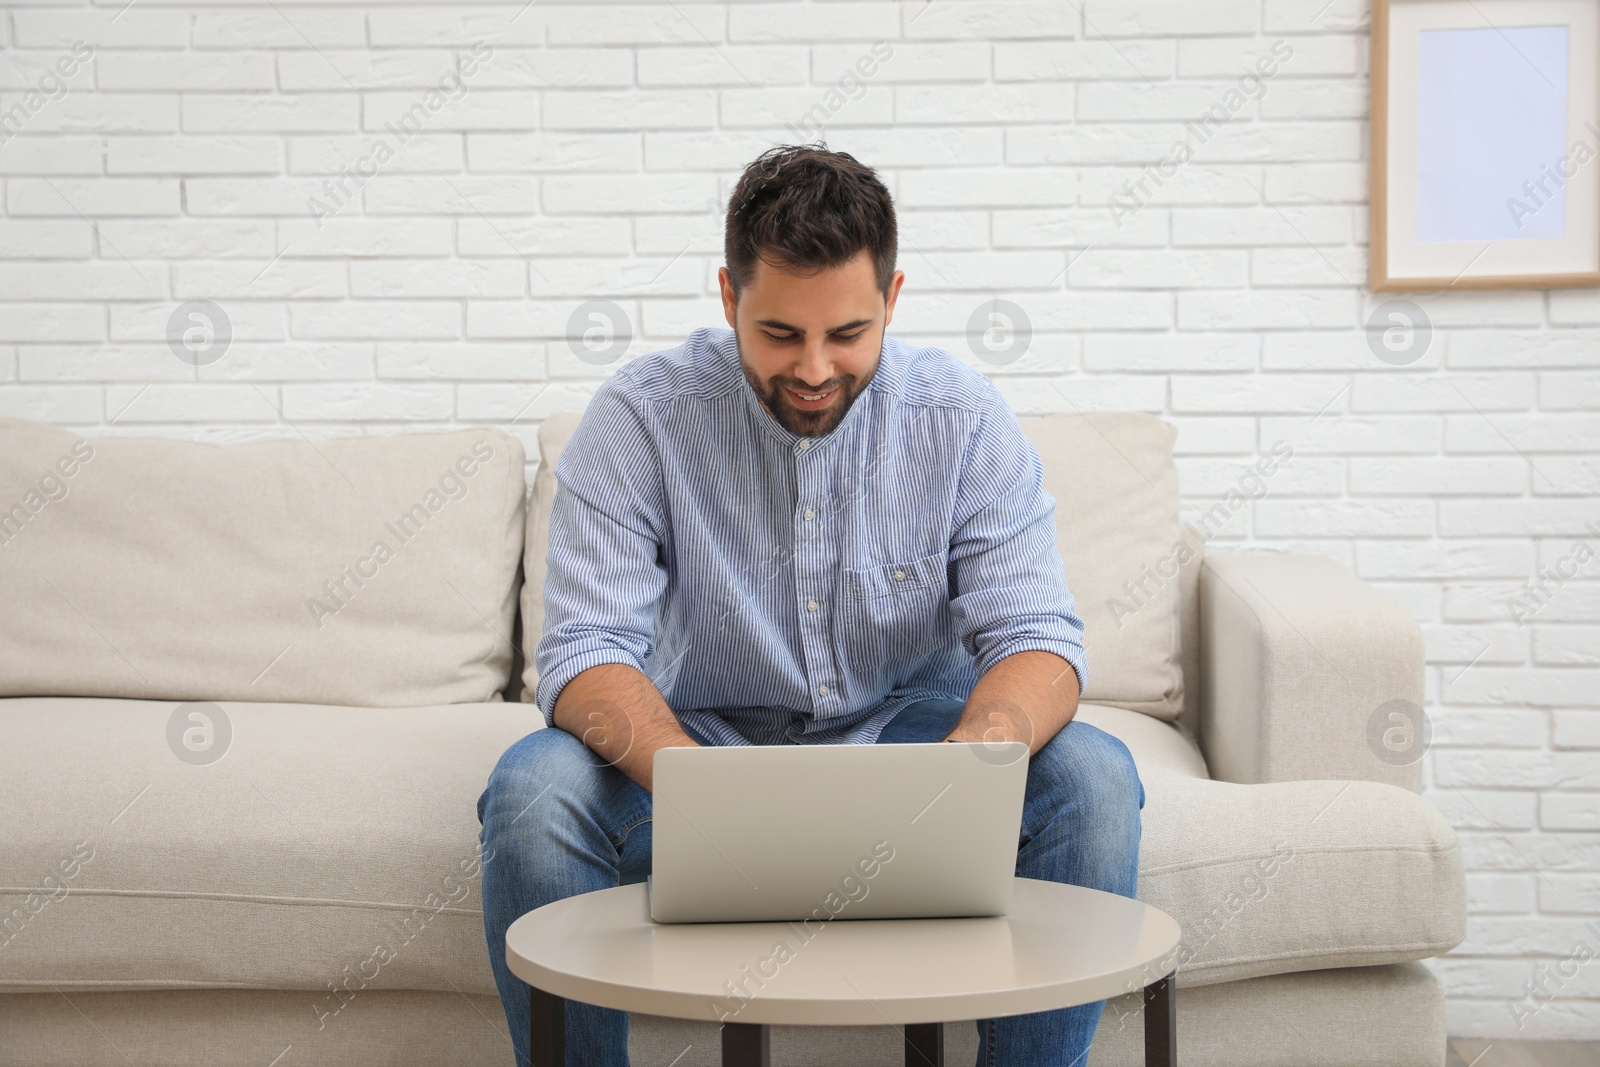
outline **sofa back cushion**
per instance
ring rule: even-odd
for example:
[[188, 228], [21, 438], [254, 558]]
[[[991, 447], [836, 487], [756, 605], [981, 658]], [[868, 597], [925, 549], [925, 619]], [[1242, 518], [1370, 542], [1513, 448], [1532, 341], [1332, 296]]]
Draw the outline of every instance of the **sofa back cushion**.
[[1043, 459], [1045, 489], [1056, 499], [1057, 544], [1084, 628], [1090, 677], [1084, 701], [1126, 708], [1172, 721], [1183, 707], [1183, 679], [1180, 664], [1180, 567], [1197, 549], [1180, 539], [1177, 478], [1171, 451], [1177, 430], [1159, 418], [1137, 412], [1020, 417], [1019, 423]]
[[547, 569], [548, 525], [557, 485], [554, 469], [558, 459], [580, 422], [581, 414], [557, 411], [545, 418], [538, 429], [539, 464], [533, 480], [528, 510], [524, 564], [525, 581], [521, 599], [522, 637], [525, 662], [523, 700], [531, 701], [538, 681], [533, 652], [542, 636], [544, 612], [543, 591]]
[[0, 625], [0, 696], [67, 695], [183, 700], [275, 701], [393, 707], [497, 700], [507, 681], [525, 521], [524, 455], [520, 441], [496, 429], [349, 437], [318, 442], [290, 439], [224, 445], [150, 438], [84, 437], [40, 423], [0, 418], [0, 601], [7, 609]]
[[[1182, 711], [1183, 688], [1179, 654], [1179, 564], [1191, 558], [1191, 548], [1179, 546], [1177, 478], [1171, 454], [1176, 429], [1154, 416], [1135, 413], [1020, 417], [1022, 428], [1043, 457], [1046, 490], [1056, 499], [1057, 543], [1085, 630], [1090, 679], [1083, 700], [1121, 707], [1172, 720]], [[546, 418], [538, 433], [541, 456], [530, 507], [523, 607], [526, 700], [537, 682], [531, 654], [542, 632], [547, 522], [556, 487], [553, 465], [578, 424], [579, 415], [561, 412]]]

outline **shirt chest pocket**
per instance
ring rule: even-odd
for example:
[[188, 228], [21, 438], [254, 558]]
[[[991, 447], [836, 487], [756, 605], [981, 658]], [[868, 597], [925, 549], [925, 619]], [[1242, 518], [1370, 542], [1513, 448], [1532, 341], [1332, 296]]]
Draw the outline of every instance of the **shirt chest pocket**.
[[933, 592], [942, 593], [947, 586], [946, 553], [940, 552], [917, 559], [896, 563], [881, 564], [862, 569], [846, 569], [843, 573], [845, 595], [853, 599], [870, 600], [882, 597], [900, 597]]
[[910, 674], [929, 653], [945, 646], [949, 629], [947, 555], [941, 552], [918, 558], [843, 571], [835, 642], [852, 675], [869, 689], [861, 697], [881, 695]]

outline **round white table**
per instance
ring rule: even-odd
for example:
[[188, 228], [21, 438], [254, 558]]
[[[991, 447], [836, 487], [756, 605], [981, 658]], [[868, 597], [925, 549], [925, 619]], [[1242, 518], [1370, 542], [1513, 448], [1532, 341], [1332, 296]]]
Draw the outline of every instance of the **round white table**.
[[1146, 1067], [1175, 1067], [1173, 976], [1182, 929], [1170, 915], [1135, 900], [1075, 886], [1018, 878], [1009, 915], [981, 918], [658, 924], [649, 919], [646, 885], [638, 884], [580, 895], [546, 905], [515, 920], [505, 936], [509, 969], [529, 985], [533, 1067], [565, 1067], [564, 1001], [568, 999], [631, 1012], [721, 1022], [724, 1067], [767, 1067], [770, 1024], [895, 1025], [904, 1028], [907, 1065], [944, 1065], [943, 1022], [1023, 1014], [1074, 1006], [1144, 989]]

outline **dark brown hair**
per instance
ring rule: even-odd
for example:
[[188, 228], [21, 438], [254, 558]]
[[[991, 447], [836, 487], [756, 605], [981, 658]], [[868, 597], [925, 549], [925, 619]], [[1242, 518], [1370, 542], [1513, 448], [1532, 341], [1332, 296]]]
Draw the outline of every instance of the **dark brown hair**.
[[895, 269], [897, 253], [897, 222], [891, 194], [875, 172], [847, 153], [831, 151], [820, 145], [784, 145], [769, 149], [746, 167], [729, 201], [725, 233], [725, 257], [735, 295], [751, 281], [758, 260], [795, 273], [806, 274], [842, 265], [866, 249], [872, 258], [879, 288], [886, 295]]

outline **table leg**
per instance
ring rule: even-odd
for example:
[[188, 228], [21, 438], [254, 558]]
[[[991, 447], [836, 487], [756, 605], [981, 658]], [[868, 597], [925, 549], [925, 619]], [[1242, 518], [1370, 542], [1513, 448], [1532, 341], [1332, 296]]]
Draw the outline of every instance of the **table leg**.
[[530, 986], [531, 1057], [532, 1067], [565, 1067], [564, 999]]
[[722, 1026], [722, 1067], [770, 1067], [770, 1031], [768, 1026], [763, 1024], [745, 1024], [724, 1022]]
[[945, 1067], [944, 1044], [944, 1027], [942, 1023], [911, 1024], [904, 1027], [905, 1045], [905, 1067]]
[[1176, 1016], [1174, 987], [1175, 971], [1144, 988], [1145, 1048], [1146, 1067], [1176, 1067]]

